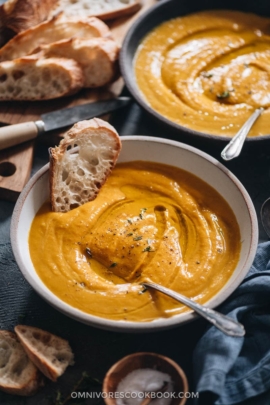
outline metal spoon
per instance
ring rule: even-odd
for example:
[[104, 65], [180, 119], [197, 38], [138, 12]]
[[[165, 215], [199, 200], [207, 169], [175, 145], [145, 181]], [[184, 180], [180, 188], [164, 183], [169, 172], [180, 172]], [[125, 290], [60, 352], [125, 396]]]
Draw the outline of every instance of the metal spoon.
[[255, 122], [264, 110], [265, 109], [261, 107], [261, 108], [255, 110], [254, 112], [244, 124], [234, 137], [232, 139], [229, 143], [223, 150], [221, 153], [221, 157], [225, 160], [227, 161], [239, 156], [239, 155], [241, 151], [245, 140], [251, 128]]
[[227, 335], [237, 337], [241, 337], [245, 335], [245, 331], [244, 326], [240, 323], [214, 310], [201, 305], [191, 299], [188, 298], [181, 294], [175, 292], [169, 289], [154, 283], [143, 282], [142, 285], [147, 288], [152, 288], [167, 295], [184, 304], [190, 308], [203, 317]]
[[270, 198], [268, 198], [263, 204], [261, 208], [261, 212], [260, 213], [261, 219], [264, 229], [270, 239]]

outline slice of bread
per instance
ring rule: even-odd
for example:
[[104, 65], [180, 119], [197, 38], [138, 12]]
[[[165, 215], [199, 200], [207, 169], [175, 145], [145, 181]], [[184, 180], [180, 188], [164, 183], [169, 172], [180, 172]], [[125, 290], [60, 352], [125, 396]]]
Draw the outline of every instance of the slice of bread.
[[82, 70], [78, 64], [73, 59], [57, 58], [41, 59], [35, 56], [31, 56], [0, 63], [0, 100], [46, 100], [69, 95], [75, 93], [83, 87], [84, 83], [84, 78]]
[[65, 340], [46, 331], [33, 327], [22, 325], [15, 326], [15, 331], [24, 349], [31, 360], [36, 366], [45, 376], [54, 381], [63, 374], [68, 366], [74, 364], [74, 356], [68, 342]]
[[22, 346], [14, 333], [2, 330], [0, 333], [0, 389], [6, 393], [25, 396], [29, 396], [35, 394], [40, 387], [44, 385], [44, 381], [42, 376], [36, 367], [27, 356]]
[[129, 14], [134, 13], [140, 9], [141, 5], [141, 0], [87, 0], [59, 0], [56, 7], [52, 11], [50, 15], [63, 10], [67, 17], [75, 15], [79, 17], [87, 16], [95, 16], [105, 20], [120, 17]]
[[76, 18], [72, 17], [67, 19], [63, 14], [59, 14], [50, 20], [40, 24], [17, 35], [7, 43], [4, 47], [0, 49], [0, 61], [11, 60], [16, 59], [29, 54], [35, 49], [45, 44], [49, 44], [64, 39], [69, 39], [73, 37], [88, 39], [96, 37], [110, 37], [110, 31], [106, 24], [100, 20], [94, 17], [88, 18]]
[[[58, 147], [50, 148], [50, 192], [52, 211], [66, 212], [96, 198], [102, 185], [104, 184], [115, 165], [121, 149], [121, 142], [119, 136], [113, 127], [106, 122], [95, 117], [94, 119], [77, 123], [68, 131]], [[68, 147], [72, 148], [77, 145], [79, 146], [77, 153], [72, 153], [72, 149], [68, 151]]]
[[49, 14], [51, 10], [57, 6], [58, 0], [7, 0], [4, 4], [0, 6], [0, 47], [9, 39], [18, 33], [38, 24], [47, 19]]
[[75, 38], [73, 39], [59, 41], [49, 45], [46, 45], [40, 48], [45, 57], [60, 57], [71, 58], [78, 62], [83, 71], [85, 82], [83, 87], [91, 88], [103, 86], [113, 81], [116, 77], [119, 71], [118, 66], [119, 47], [114, 40], [107, 38], [93, 38], [89, 40]]

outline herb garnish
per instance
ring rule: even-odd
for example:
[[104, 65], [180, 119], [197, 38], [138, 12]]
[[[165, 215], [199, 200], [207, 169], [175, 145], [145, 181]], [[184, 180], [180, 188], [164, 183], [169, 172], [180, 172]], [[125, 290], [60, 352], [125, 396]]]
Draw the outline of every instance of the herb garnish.
[[135, 241], [137, 241], [142, 240], [142, 236], [137, 236], [132, 239]]
[[128, 233], [127, 236], [132, 236], [133, 235], [132, 231], [131, 233]]
[[116, 264], [118, 263], [114, 262], [110, 265], [110, 268], [112, 268], [116, 266], [118, 265]]
[[144, 252], [155, 252], [153, 251], [155, 250], [151, 249], [151, 246], [147, 246], [143, 251]]
[[148, 208], [142, 208], [139, 215], [140, 219], [143, 219], [143, 215], [147, 209]]
[[92, 258], [92, 253], [89, 247], [86, 247], [85, 251], [88, 256]]
[[74, 402], [73, 400], [72, 393], [75, 392], [80, 392], [89, 391], [91, 387], [96, 388], [96, 390], [100, 390], [102, 385], [101, 381], [100, 381], [96, 378], [91, 377], [87, 372], [83, 372], [78, 382], [76, 382], [74, 386], [70, 389], [70, 393], [64, 398], [60, 390], [56, 391], [56, 396], [54, 400], [53, 401], [53, 405], [65, 405], [69, 403]]
[[129, 219], [131, 218], [127, 219], [127, 222], [131, 224], [133, 223], [131, 219]]
[[217, 93], [217, 95], [216, 95], [218, 99], [224, 99], [229, 97], [230, 96], [230, 92], [229, 91], [225, 91], [221, 93]]
[[205, 71], [203, 71], [201, 72], [201, 76], [203, 76], [205, 78], [210, 78], [214, 75], [213, 74]]

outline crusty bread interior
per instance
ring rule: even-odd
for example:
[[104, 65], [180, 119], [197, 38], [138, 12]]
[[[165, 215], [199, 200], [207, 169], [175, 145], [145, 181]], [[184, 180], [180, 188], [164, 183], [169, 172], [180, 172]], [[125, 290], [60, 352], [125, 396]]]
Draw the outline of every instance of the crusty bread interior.
[[8, 393], [25, 396], [32, 395], [37, 391], [39, 387], [43, 385], [43, 380], [39, 372], [34, 364], [30, 360], [26, 354], [22, 346], [14, 333], [7, 331], [0, 331], [0, 389]]
[[69, 39], [73, 37], [80, 38], [86, 38], [88, 39], [102, 36], [103, 37], [110, 37], [110, 31], [106, 24], [100, 20], [94, 17], [88, 18], [81, 18], [71, 17], [67, 19], [63, 14], [59, 14], [52, 19], [20, 33], [10, 40], [4, 47], [0, 49], [0, 61], [11, 60], [30, 54], [35, 49], [45, 44], [49, 44], [64, 39]]
[[0, 7], [0, 45], [4, 44], [5, 42], [16, 34], [38, 24], [47, 19], [52, 9], [57, 6], [58, 0], [7, 0]]
[[72, 59], [57, 58], [41, 59], [34, 57], [24, 57], [26, 58], [17, 59], [13, 61], [8, 61], [0, 63], [0, 100], [46, 100], [68, 95], [77, 91], [83, 87], [84, 83], [84, 75], [79, 65]]
[[70, 16], [74, 15], [82, 17], [87, 15], [96, 16], [103, 19], [107, 19], [114, 18], [130, 13], [137, 11], [140, 7], [141, 0], [76, 0], [58, 0], [58, 4], [51, 12], [50, 17], [55, 13], [63, 10], [66, 16]]
[[68, 342], [65, 340], [46, 331], [33, 327], [22, 325], [15, 326], [15, 331], [21, 343], [27, 354], [32, 361], [46, 377], [54, 381], [65, 372], [66, 368], [74, 363], [74, 356]]
[[87, 40], [76, 38], [60, 41], [44, 46], [40, 48], [44, 57], [62, 57], [74, 59], [82, 68], [84, 76], [84, 87], [92, 88], [104, 86], [114, 80], [118, 70], [118, 61], [119, 47], [113, 39], [99, 37], [101, 38], [94, 38]]
[[[115, 165], [121, 149], [121, 141], [115, 129], [105, 121], [96, 118], [88, 121], [82, 121], [74, 125], [66, 134], [64, 138], [60, 143], [59, 147], [51, 148], [50, 153], [50, 190], [52, 211], [66, 212], [96, 198], [101, 186], [104, 184], [112, 169]], [[68, 147], [72, 148], [77, 145], [79, 150], [75, 153], [72, 153], [72, 149], [68, 151]]]

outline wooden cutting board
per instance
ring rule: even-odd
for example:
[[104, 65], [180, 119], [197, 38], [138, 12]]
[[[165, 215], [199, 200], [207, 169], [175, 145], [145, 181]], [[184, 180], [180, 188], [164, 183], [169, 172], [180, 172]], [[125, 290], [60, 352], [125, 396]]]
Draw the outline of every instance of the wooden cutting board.
[[[39, 120], [41, 114], [52, 111], [77, 105], [119, 96], [124, 86], [123, 80], [121, 78], [107, 88], [91, 90], [85, 89], [73, 96], [60, 99], [37, 102], [0, 102], [0, 125], [13, 124]], [[0, 152], [0, 199], [5, 199], [15, 202], [29, 178], [32, 166], [34, 151], [34, 140], [24, 144], [13, 147]], [[142, 9], [134, 15], [120, 18], [107, 22], [111, 29], [114, 39], [121, 45], [126, 33], [131, 25], [138, 17], [142, 13], [151, 6], [156, 3], [156, 0], [142, 0]], [[55, 131], [47, 135], [50, 139], [50, 145], [58, 144], [61, 136], [64, 131]]]

